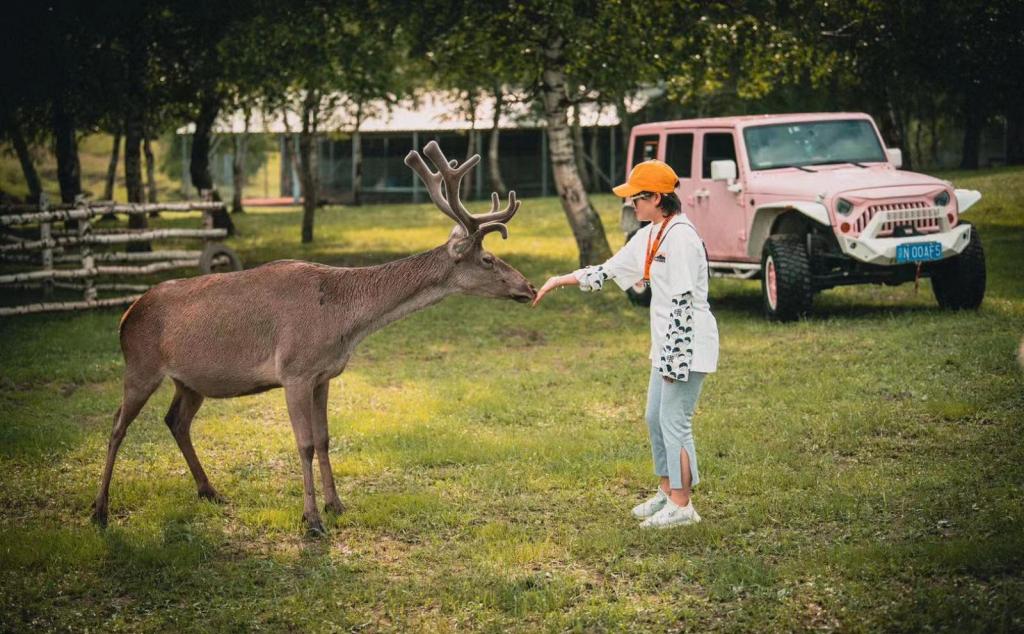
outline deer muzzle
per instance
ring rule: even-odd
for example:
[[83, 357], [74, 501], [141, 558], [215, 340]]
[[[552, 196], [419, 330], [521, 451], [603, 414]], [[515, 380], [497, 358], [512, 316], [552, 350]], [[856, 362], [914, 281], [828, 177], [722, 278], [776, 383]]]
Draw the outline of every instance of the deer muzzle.
[[536, 295], [536, 290], [533, 285], [527, 282], [524, 288], [514, 290], [510, 295], [511, 299], [520, 303], [532, 302], [532, 301]]

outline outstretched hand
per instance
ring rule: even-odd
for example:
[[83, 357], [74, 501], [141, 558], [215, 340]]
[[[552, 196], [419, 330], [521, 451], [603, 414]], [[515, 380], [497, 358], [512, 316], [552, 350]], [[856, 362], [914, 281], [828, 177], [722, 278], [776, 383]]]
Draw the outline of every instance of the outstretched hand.
[[537, 292], [532, 302], [531, 307], [537, 306], [545, 295], [550, 291], [560, 287], [559, 276], [555, 276], [549, 278]]
[[578, 284], [576, 278], [571, 274], [550, 277], [538, 291], [531, 305], [533, 307], [539, 304], [543, 297], [550, 291], [565, 285]]

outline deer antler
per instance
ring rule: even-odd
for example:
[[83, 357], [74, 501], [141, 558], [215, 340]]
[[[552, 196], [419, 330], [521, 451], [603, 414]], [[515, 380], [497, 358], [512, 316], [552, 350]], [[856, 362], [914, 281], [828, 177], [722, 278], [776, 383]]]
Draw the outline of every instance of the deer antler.
[[[460, 167], [455, 159], [449, 161], [444, 155], [436, 141], [430, 141], [423, 150], [438, 169], [437, 173], [431, 170], [417, 151], [413, 150], [408, 153], [404, 161], [420, 178], [426, 187], [431, 199], [440, 210], [463, 227], [468, 235], [479, 234], [477, 238], [495, 230], [500, 231], [503, 237], [507, 239], [507, 229], [505, 225], [518, 210], [520, 203], [517, 199], [514, 191], [509, 191], [507, 207], [499, 211], [499, 198], [497, 193], [492, 193], [492, 206], [488, 214], [472, 215], [463, 205], [460, 198], [461, 182], [465, 174], [481, 160], [478, 154], [471, 156]], [[445, 188], [442, 193], [442, 182]]]
[[492, 204], [490, 212], [476, 216], [475, 219], [481, 224], [493, 222], [507, 223], [518, 210], [520, 203], [517, 199], [515, 191], [509, 191], [508, 196], [508, 203], [504, 209], [499, 211], [500, 200], [497, 192], [492, 192]]

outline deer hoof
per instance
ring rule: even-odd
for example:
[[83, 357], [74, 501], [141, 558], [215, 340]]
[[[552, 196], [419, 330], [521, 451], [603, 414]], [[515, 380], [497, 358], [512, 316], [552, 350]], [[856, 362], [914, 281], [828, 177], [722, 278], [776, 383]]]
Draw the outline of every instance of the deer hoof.
[[319, 517], [311, 521], [305, 517], [304, 520], [307, 526], [306, 536], [310, 538], [326, 538], [327, 533]]
[[106, 529], [108, 524], [108, 517], [106, 512], [94, 511], [91, 516], [91, 521], [98, 527], [102, 529]]
[[346, 509], [343, 503], [339, 499], [335, 499], [326, 502], [324, 508], [324, 512], [329, 513], [338, 514], [342, 514]]
[[222, 496], [211, 486], [207, 484], [208, 485], [203, 486], [198, 489], [198, 494], [200, 498], [219, 504], [226, 504], [227, 500]]

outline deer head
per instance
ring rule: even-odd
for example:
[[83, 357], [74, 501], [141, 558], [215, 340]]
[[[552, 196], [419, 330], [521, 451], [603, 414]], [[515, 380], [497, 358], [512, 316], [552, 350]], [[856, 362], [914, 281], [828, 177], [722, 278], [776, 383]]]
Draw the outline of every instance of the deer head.
[[434, 204], [446, 215], [456, 222], [446, 244], [447, 253], [454, 263], [453, 282], [463, 293], [485, 297], [508, 298], [521, 302], [531, 301], [535, 295], [535, 290], [521, 273], [499, 258], [483, 249], [482, 241], [487, 234], [498, 231], [505, 240], [508, 236], [507, 223], [518, 210], [520, 204], [513, 190], [509, 192], [507, 206], [499, 211], [500, 202], [498, 194], [492, 192], [492, 204], [489, 213], [475, 215], [470, 213], [459, 199], [462, 177], [480, 161], [480, 155], [473, 155], [460, 166], [456, 160], [447, 160], [436, 141], [431, 141], [422, 150], [437, 168], [437, 173], [428, 167], [419, 153], [413, 150], [405, 157], [405, 162], [422, 180]]

